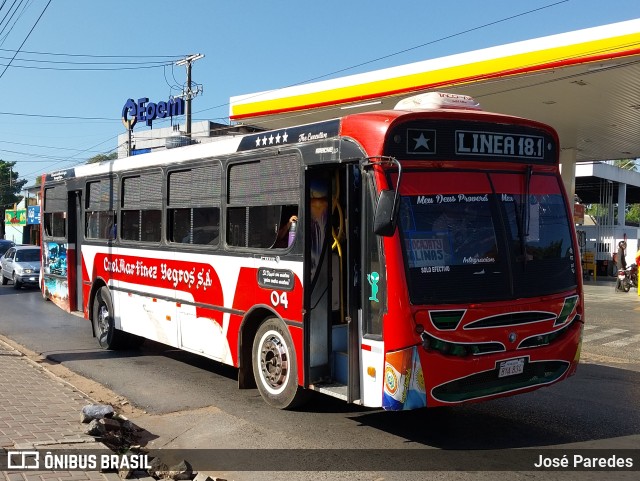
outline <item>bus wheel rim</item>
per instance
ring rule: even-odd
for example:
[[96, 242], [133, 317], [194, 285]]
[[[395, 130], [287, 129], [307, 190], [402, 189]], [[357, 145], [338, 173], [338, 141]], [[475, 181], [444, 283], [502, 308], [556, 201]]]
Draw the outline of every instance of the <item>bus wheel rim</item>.
[[260, 373], [264, 384], [268, 391], [274, 394], [281, 392], [286, 386], [289, 370], [288, 350], [284, 341], [280, 335], [272, 331], [265, 334], [260, 345]]
[[98, 326], [101, 334], [105, 334], [108, 333], [109, 327], [109, 311], [105, 305], [101, 305], [99, 308], [98, 317]]

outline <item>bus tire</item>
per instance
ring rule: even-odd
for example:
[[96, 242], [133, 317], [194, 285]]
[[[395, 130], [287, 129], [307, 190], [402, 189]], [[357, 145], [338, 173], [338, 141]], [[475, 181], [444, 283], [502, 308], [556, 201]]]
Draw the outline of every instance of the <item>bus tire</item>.
[[297, 368], [295, 351], [291, 337], [285, 325], [279, 318], [269, 318], [260, 325], [254, 338], [252, 353], [253, 372], [259, 392], [263, 398], [269, 405], [281, 409], [292, 409], [302, 404], [306, 395], [305, 390], [297, 385]]
[[96, 291], [93, 304], [93, 317], [94, 331], [100, 347], [107, 350], [114, 350], [122, 348], [124, 344], [124, 338], [123, 333], [115, 328], [115, 323], [113, 315], [113, 306], [110, 293], [107, 287], [103, 286]]

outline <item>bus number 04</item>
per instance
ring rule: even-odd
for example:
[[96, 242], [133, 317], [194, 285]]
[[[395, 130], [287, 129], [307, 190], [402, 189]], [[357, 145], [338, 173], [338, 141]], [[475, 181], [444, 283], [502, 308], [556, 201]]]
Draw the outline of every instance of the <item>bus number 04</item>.
[[271, 301], [273, 306], [276, 307], [281, 304], [286, 310], [288, 307], [288, 302], [287, 293], [283, 291], [280, 295], [277, 291], [272, 291], [271, 294]]

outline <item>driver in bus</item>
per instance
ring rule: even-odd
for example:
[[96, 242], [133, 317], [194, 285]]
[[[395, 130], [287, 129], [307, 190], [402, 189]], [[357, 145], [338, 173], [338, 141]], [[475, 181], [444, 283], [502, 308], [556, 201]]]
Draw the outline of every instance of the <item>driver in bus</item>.
[[464, 232], [465, 226], [464, 221], [459, 205], [455, 203], [441, 205], [442, 212], [438, 218], [432, 223], [432, 229], [438, 236], [443, 238], [445, 246], [444, 246], [447, 263], [455, 263], [453, 260], [460, 246], [464, 244]]

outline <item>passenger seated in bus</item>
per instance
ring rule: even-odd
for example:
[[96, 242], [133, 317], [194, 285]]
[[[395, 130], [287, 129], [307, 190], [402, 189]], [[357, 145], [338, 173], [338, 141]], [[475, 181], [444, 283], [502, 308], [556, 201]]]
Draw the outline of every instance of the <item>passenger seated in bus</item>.
[[[276, 240], [272, 248], [285, 248], [293, 244], [297, 227], [297, 206], [294, 210], [285, 207], [282, 211], [281, 218], [281, 224], [278, 230]], [[289, 235], [290, 231], [292, 235], [290, 240]]]
[[109, 231], [108, 237], [106, 237], [110, 240], [115, 240], [117, 236], [117, 224], [114, 222]]

